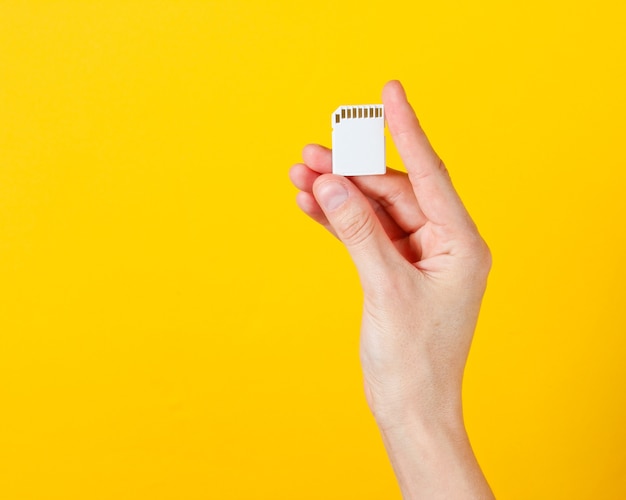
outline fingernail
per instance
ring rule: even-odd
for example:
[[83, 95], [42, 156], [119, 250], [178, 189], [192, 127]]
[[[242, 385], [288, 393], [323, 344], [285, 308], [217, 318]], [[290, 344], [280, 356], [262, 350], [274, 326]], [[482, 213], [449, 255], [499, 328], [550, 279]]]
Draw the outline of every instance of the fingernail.
[[340, 182], [327, 182], [321, 185], [316, 193], [318, 201], [324, 209], [331, 211], [337, 209], [345, 202], [348, 197], [348, 191]]

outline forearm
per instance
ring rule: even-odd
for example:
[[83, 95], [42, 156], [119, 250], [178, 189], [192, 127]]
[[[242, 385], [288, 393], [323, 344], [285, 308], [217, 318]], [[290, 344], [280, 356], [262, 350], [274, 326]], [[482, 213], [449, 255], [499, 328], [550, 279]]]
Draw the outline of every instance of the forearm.
[[423, 499], [493, 499], [494, 497], [474, 455], [461, 418], [455, 418], [454, 421], [427, 422], [416, 415], [414, 421], [410, 423], [380, 426], [382, 437], [404, 498], [408, 500]]

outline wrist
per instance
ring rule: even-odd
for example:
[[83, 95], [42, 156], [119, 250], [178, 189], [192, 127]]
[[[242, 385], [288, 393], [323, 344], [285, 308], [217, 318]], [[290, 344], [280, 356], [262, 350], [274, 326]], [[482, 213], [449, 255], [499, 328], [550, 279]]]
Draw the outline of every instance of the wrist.
[[461, 377], [449, 377], [446, 381], [428, 374], [428, 376], [416, 376], [410, 383], [400, 382], [381, 384], [369, 383], [367, 376], [364, 382], [365, 393], [368, 404], [378, 426], [382, 432], [395, 429], [419, 428], [428, 433], [439, 433], [446, 430], [450, 432], [464, 431], [464, 426], [462, 404], [462, 382]]

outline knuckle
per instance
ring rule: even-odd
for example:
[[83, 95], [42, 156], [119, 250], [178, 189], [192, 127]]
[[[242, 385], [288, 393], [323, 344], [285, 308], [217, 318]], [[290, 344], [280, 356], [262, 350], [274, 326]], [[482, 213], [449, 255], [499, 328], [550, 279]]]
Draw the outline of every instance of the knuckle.
[[476, 237], [469, 247], [470, 254], [472, 258], [476, 272], [485, 276], [490, 272], [492, 265], [492, 254], [490, 249], [484, 239], [477, 234]]
[[442, 159], [438, 158], [437, 161], [437, 169], [443, 174], [447, 177], [450, 178], [450, 174], [445, 164]]
[[340, 229], [338, 232], [341, 239], [348, 245], [353, 246], [357, 246], [362, 244], [369, 239], [374, 231], [374, 224], [372, 218], [366, 215], [359, 213], [355, 214], [347, 214], [341, 222]]

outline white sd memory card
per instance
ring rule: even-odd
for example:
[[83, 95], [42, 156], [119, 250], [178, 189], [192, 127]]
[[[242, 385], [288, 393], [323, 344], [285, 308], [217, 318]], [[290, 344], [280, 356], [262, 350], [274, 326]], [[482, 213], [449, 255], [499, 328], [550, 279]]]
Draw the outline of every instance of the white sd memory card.
[[332, 170], [334, 174], [349, 176], [384, 174], [386, 170], [385, 156], [384, 111], [383, 105], [364, 105], [340, 106], [332, 115]]

